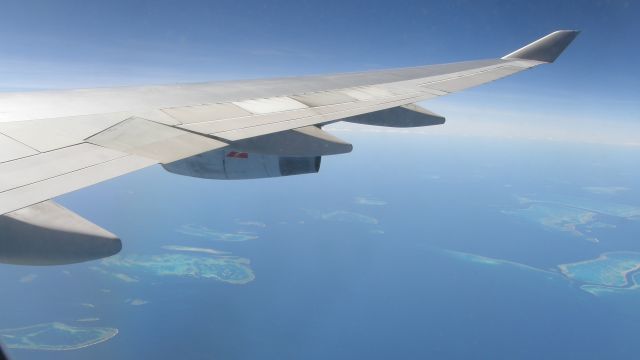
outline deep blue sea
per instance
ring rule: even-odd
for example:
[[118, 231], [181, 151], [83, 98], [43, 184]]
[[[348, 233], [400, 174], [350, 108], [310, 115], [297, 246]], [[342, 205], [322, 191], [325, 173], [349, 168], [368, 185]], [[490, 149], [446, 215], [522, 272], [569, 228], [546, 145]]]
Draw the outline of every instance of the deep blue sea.
[[[585, 284], [560, 273], [558, 265], [589, 260], [611, 251], [640, 252], [640, 219], [633, 211], [640, 209], [640, 148], [490, 138], [450, 137], [420, 134], [337, 132], [355, 145], [352, 154], [324, 157], [319, 174], [244, 181], [217, 181], [180, 177], [155, 167], [61, 197], [58, 202], [122, 237], [123, 249], [117, 257], [176, 254], [216, 258], [220, 255], [170, 250], [176, 246], [224, 251], [229, 257], [248, 259], [255, 279], [239, 285], [200, 276], [162, 274], [145, 267], [109, 265], [102, 260], [67, 266], [35, 267], [0, 265], [0, 330], [57, 322], [79, 329], [104, 328], [117, 329], [119, 333], [108, 340], [78, 349], [65, 351], [8, 349], [14, 359], [111, 359], [115, 358], [246, 359], [637, 359], [635, 340], [640, 319], [640, 289], [619, 289], [609, 294], [593, 295], [580, 287]], [[70, 346], [70, 336], [44, 337], [34, 339]], [[230, 241], [218, 234], [248, 235], [246, 241]], [[202, 237], [184, 230], [187, 225], [203, 231]]]

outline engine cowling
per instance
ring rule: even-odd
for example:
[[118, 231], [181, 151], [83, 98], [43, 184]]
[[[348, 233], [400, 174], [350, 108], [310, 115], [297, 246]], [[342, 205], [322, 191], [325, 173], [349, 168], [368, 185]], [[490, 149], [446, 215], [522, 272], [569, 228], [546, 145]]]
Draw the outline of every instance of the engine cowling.
[[207, 179], [228, 180], [251, 179], [276, 177], [314, 173], [319, 171], [321, 160], [321, 156], [305, 157], [295, 157], [271, 155], [252, 153], [228, 149], [222, 149], [208, 152], [163, 165], [164, 169], [172, 173], [187, 176]]

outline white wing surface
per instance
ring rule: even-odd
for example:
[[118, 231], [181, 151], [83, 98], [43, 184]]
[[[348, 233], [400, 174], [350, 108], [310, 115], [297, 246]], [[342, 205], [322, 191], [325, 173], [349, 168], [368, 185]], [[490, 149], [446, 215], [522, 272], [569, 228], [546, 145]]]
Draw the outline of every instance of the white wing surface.
[[[348, 121], [375, 125], [404, 127], [443, 124], [444, 118], [419, 107], [413, 103], [455, 92], [496, 80], [536, 66], [554, 61], [579, 32], [565, 30], [552, 33], [502, 58], [398, 69], [321, 76], [159, 86], [109, 88], [0, 94], [0, 213], [29, 225], [28, 210], [17, 217], [12, 213], [72, 191], [158, 163], [165, 165], [211, 151], [230, 149], [257, 152], [264, 155], [295, 156], [327, 155], [351, 151], [351, 146], [320, 130], [322, 125], [338, 121]], [[39, 206], [38, 226], [47, 227], [41, 211], [50, 207]], [[237, 151], [232, 151], [230, 157], [242, 158]]]

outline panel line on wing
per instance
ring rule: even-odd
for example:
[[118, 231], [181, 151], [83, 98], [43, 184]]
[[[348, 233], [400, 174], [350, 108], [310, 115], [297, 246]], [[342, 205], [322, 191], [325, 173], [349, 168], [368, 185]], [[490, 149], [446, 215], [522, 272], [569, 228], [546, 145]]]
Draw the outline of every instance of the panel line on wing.
[[[270, 114], [265, 114], [233, 119], [228, 119], [226, 122], [222, 120], [211, 122], [190, 124], [179, 127], [201, 133], [211, 134], [219, 136], [228, 131], [234, 131], [264, 126], [271, 126], [295, 121], [316, 119], [320, 122], [324, 122], [321, 119], [333, 113], [352, 110], [360, 111], [370, 106], [378, 105], [390, 101], [401, 99], [405, 99], [411, 96], [424, 94], [422, 92], [413, 92], [415, 93], [392, 96], [387, 100], [375, 100], [316, 107], [306, 109], [286, 111]], [[315, 122], [311, 121], [302, 126], [310, 125]], [[337, 110], [335, 109], [346, 108], [345, 110]]]
[[316, 124], [322, 124], [340, 120], [340, 119], [370, 111], [375, 111], [397, 106], [404, 105], [429, 98], [434, 97], [434, 94], [422, 93], [420, 95], [398, 99], [388, 101], [371, 105], [365, 109], [361, 108], [345, 110], [337, 112], [302, 118], [293, 119], [289, 120], [241, 128], [215, 133], [214, 135], [230, 141], [235, 141], [250, 137], [264, 135], [286, 130], [292, 128], [296, 128]]
[[475, 76], [481, 74], [488, 73], [505, 67], [509, 65], [500, 65], [498, 66], [491, 67], [487, 69], [481, 69], [476, 71], [470, 72], [466, 72], [454, 74], [451, 76], [444, 78], [440, 78], [422, 83], [418, 86], [428, 86], [428, 85], [440, 83], [463, 78]]
[[17, 187], [8, 191], [0, 192], [0, 214], [5, 214], [60, 195], [87, 187], [109, 179], [123, 175], [158, 163], [150, 159], [132, 155], [125, 155], [120, 157], [101, 163], [75, 170], [36, 182]]
[[6, 192], [79, 170], [127, 156], [127, 154], [118, 152], [98, 146], [89, 144], [81, 144], [17, 160], [0, 165], [0, 173], [4, 175], [0, 179], [0, 193]]
[[286, 111], [291, 110], [296, 110], [308, 108], [309, 106], [290, 97], [284, 96], [282, 97], [275, 97], [260, 99], [252, 99], [243, 101], [231, 102], [235, 105], [254, 114], [266, 114]]
[[37, 150], [3, 133], [0, 133], [0, 149], [2, 149], [2, 152], [0, 152], [0, 163], [2, 163], [38, 154]]

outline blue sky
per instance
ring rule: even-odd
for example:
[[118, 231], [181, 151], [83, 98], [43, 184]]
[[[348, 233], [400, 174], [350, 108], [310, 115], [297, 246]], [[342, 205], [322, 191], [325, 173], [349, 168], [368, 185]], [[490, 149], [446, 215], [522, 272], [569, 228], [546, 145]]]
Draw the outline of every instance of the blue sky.
[[425, 103], [451, 120], [468, 121], [470, 126], [481, 121], [512, 121], [516, 114], [521, 122], [554, 125], [563, 119], [572, 124], [589, 124], [596, 133], [599, 126], [620, 123], [629, 138], [628, 128], [640, 123], [640, 70], [640, 49], [637, 44], [640, 33], [640, 1], [342, 1], [120, 1], [17, 1], [3, 1], [0, 10], [0, 88], [8, 90], [87, 87], [156, 83], [166, 83], [340, 72], [449, 62], [501, 56], [551, 31], [563, 28], [583, 30], [581, 36], [556, 63], [460, 94]]

